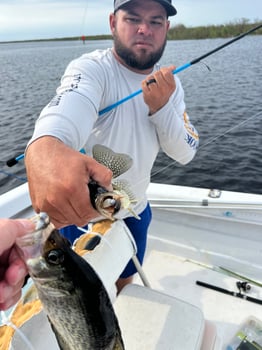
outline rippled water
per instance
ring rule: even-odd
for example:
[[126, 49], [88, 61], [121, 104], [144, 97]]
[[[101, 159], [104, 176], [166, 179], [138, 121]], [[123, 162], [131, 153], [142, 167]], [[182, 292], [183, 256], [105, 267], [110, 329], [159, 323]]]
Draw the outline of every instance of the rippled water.
[[[261, 155], [262, 141], [262, 71], [261, 66], [262, 36], [248, 36], [204, 60], [211, 71], [201, 62], [178, 74], [184, 86], [188, 114], [200, 133], [201, 141], [198, 153], [194, 160], [186, 166], [181, 166], [163, 154], [159, 154], [152, 172], [152, 181], [159, 182], [200, 187], [216, 188], [262, 194], [262, 159]], [[111, 46], [111, 41], [103, 41], [87, 42], [85, 46], [79, 41], [0, 44], [0, 74], [1, 78], [0, 95], [0, 193], [21, 184], [26, 176], [23, 161], [9, 169], [5, 164], [6, 160], [22, 153], [32, 133], [35, 121], [44, 105], [53, 97], [63, 71], [70, 60], [88, 51]], [[224, 43], [226, 39], [210, 39], [206, 40], [169, 41], [162, 61], [163, 65], [172, 64], [181, 65]]]

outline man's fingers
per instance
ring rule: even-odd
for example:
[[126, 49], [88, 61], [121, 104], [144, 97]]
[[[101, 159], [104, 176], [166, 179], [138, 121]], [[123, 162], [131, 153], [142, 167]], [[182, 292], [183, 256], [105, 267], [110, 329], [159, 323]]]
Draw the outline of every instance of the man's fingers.
[[34, 227], [34, 224], [28, 220], [18, 220], [2, 219], [0, 222], [0, 237], [1, 241], [0, 250], [0, 254], [2, 254], [6, 249], [11, 248], [14, 243], [15, 243], [16, 237], [24, 234], [29, 231], [33, 231]]

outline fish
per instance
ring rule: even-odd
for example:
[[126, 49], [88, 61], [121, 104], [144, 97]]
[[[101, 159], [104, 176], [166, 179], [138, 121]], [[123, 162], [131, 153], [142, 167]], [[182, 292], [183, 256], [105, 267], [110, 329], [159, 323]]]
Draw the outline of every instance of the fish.
[[136, 214], [132, 207], [137, 201], [131, 190], [131, 187], [128, 181], [124, 179], [118, 179], [119, 176], [123, 174], [131, 168], [133, 161], [129, 155], [122, 153], [117, 153], [105, 146], [100, 144], [93, 145], [92, 151], [93, 157], [96, 161], [110, 169], [112, 172], [112, 191], [107, 190], [101, 186], [95, 181], [91, 179], [88, 185], [90, 194], [90, 199], [93, 206], [102, 216], [112, 221], [116, 220], [115, 215], [122, 209], [128, 210], [135, 218], [140, 219], [139, 215]]
[[19, 253], [26, 264], [37, 291], [39, 297], [57, 340], [60, 350], [124, 350], [124, 345], [119, 324], [109, 297], [106, 290], [97, 274], [87, 261], [74, 251], [65, 237], [63, 237], [50, 221], [47, 213], [41, 213], [31, 218], [36, 226], [35, 231], [17, 239], [16, 243]]

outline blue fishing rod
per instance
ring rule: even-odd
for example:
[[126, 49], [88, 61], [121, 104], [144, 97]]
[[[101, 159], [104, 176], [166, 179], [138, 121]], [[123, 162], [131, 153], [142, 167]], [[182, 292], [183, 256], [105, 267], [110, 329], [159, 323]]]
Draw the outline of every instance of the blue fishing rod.
[[[223, 44], [208, 52], [179, 67], [177, 68], [172, 72], [174, 75], [186, 69], [199, 62], [205, 58], [213, 54], [237, 41], [241, 39], [247, 35], [261, 28], [262, 28], [262, 24], [259, 25], [237, 36]], [[142, 93], [142, 89], [140, 89], [111, 105], [99, 111], [98, 115], [100, 116], [110, 111], [129, 100]], [[9, 167], [11, 167], [18, 163], [20, 160], [24, 158], [24, 154], [12, 158], [7, 161], [6, 164]], [[147, 83], [148, 85], [155, 82], [155, 79], [150, 79]]]

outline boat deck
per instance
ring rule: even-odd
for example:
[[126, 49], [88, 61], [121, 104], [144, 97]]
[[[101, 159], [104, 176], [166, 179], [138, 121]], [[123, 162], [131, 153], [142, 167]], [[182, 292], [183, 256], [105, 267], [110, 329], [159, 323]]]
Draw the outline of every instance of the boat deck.
[[[225, 345], [232, 339], [242, 324], [248, 317], [253, 316], [262, 321], [262, 305], [229, 295], [197, 285], [195, 281], [200, 281], [238, 293], [237, 282], [242, 280], [216, 270], [217, 266], [221, 266], [250, 277], [257, 278], [262, 275], [261, 266], [257, 263], [261, 257], [261, 244], [247, 238], [248, 234], [244, 236], [243, 231], [239, 232], [239, 239], [229, 231], [227, 236], [221, 236], [218, 223], [209, 222], [210, 230], [203, 230], [203, 222], [200, 226], [202, 230], [190, 230], [190, 223], [194, 218], [185, 223], [185, 217], [181, 214], [168, 211], [159, 213], [158, 210], [154, 210], [154, 217], [148, 242], [147, 252], [144, 263], [143, 268], [152, 288], [187, 302], [201, 309], [205, 318], [215, 324], [217, 331], [217, 335], [221, 340], [220, 345], [215, 349], [225, 349]], [[262, 300], [262, 288], [251, 283], [251, 289], [245, 295]], [[141, 284], [139, 277], [135, 282]], [[194, 227], [199, 225], [195, 220]], [[206, 264], [213, 268], [205, 267]], [[242, 261], [241, 256], [245, 257]], [[177, 224], [173, 225], [176, 220]]]
[[[144, 266], [144, 270], [151, 284], [151, 287], [194, 305], [201, 309], [204, 314], [205, 319], [215, 323], [218, 337], [225, 342], [230, 341], [240, 327], [240, 324], [244, 322], [249, 316], [255, 316], [261, 319], [262, 311], [262, 307], [257, 304], [228, 295], [196, 285], [197, 280], [218, 286], [228, 290], [237, 291], [236, 283], [238, 280], [233, 278], [197, 265], [189, 261], [183, 260], [173, 254], [151, 250], [146, 259]], [[259, 287], [252, 286], [251, 292], [247, 294], [262, 300], [262, 294]]]

